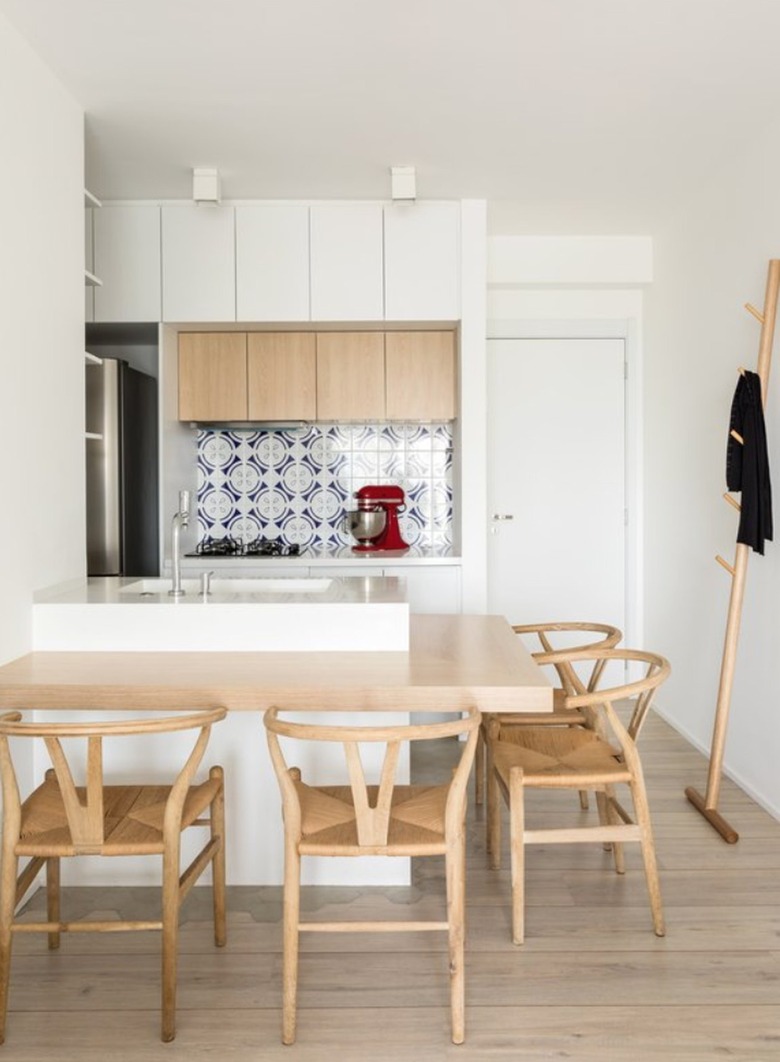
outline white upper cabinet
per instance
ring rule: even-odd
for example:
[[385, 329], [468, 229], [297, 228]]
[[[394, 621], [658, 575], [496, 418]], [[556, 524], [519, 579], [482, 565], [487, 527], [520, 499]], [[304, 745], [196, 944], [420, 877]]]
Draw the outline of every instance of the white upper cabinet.
[[268, 204], [236, 206], [236, 316], [238, 321], [308, 321], [310, 314], [309, 268], [309, 207], [304, 204]]
[[161, 320], [160, 213], [160, 208], [155, 206], [130, 205], [126, 206], [107, 206], [94, 213], [93, 227], [95, 272], [101, 277], [102, 285], [94, 290], [94, 320], [98, 322], [156, 322]]
[[235, 208], [210, 204], [188, 205], [181, 206], [162, 206], [162, 320], [171, 322], [236, 321], [235, 244]]
[[426, 320], [456, 321], [460, 316], [459, 276], [460, 272], [460, 205], [456, 202], [388, 203], [384, 211], [385, 301], [385, 320]]
[[336, 203], [311, 205], [311, 319], [315, 321], [345, 321], [382, 320], [384, 315], [383, 282], [383, 266], [382, 205], [373, 203]]

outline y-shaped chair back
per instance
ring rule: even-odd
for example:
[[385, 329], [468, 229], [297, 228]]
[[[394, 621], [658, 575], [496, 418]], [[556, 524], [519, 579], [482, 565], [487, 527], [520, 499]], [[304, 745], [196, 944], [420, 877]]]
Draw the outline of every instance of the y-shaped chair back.
[[[295, 1038], [298, 965], [298, 938], [301, 931], [348, 931], [435, 930], [448, 932], [451, 984], [452, 1040], [458, 1044], [464, 1039], [464, 941], [465, 815], [467, 782], [475, 751], [480, 717], [476, 708], [450, 721], [404, 725], [338, 726], [282, 719], [277, 709], [270, 709], [265, 716], [269, 749], [282, 794], [285, 835], [283, 1008], [282, 1040], [289, 1045]], [[386, 922], [300, 922], [300, 859], [302, 855], [331, 856], [357, 855], [416, 856], [445, 855], [447, 888], [447, 919], [442, 921]], [[463, 737], [467, 740], [457, 742], [457, 763], [449, 780], [439, 785], [400, 785], [396, 777], [403, 743]], [[342, 745], [348, 786], [306, 785], [298, 768], [288, 766], [279, 738]], [[377, 784], [368, 784], [361, 749], [364, 744], [385, 746]]]
[[[194, 777], [203, 757], [213, 724], [226, 717], [224, 707], [179, 715], [105, 720], [98, 716], [79, 723], [24, 722], [19, 711], [0, 716], [0, 772], [3, 800], [2, 869], [0, 876], [0, 1044], [4, 1039], [12, 936], [16, 931], [47, 931], [51, 949], [59, 947], [61, 932], [161, 929], [163, 937], [162, 1040], [169, 1041], [175, 1036], [176, 945], [179, 905], [207, 866], [213, 865], [215, 941], [219, 946], [225, 943], [224, 785], [222, 767], [212, 767], [207, 780], [195, 785]], [[155, 855], [162, 855], [162, 919], [128, 922], [63, 922], [60, 917], [60, 858], [84, 856]], [[103, 765], [103, 744], [108, 739], [167, 734], [188, 731], [196, 732], [193, 743], [172, 784], [105, 784]], [[42, 739], [52, 763], [42, 783], [23, 801], [10, 739]], [[14, 911], [43, 867], [47, 875], [47, 922], [15, 922]], [[180, 834], [191, 826], [208, 826], [210, 838], [180, 877]], [[30, 858], [19, 874], [19, 858]], [[75, 763], [84, 761], [83, 772]]]

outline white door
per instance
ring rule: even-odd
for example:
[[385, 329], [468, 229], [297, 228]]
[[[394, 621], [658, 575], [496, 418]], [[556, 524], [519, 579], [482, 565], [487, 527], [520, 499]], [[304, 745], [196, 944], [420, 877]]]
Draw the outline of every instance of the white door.
[[626, 603], [626, 548], [625, 345], [622, 339], [496, 339], [489, 342], [488, 397], [488, 498], [490, 526], [488, 553], [488, 600], [490, 612], [505, 615], [510, 622], [587, 621], [613, 623], [625, 631]]

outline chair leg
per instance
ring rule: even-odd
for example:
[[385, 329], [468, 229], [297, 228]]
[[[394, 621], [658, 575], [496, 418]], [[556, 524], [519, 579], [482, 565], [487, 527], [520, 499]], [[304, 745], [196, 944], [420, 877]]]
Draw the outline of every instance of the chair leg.
[[463, 1044], [465, 1036], [465, 953], [464, 949], [465, 929], [465, 840], [462, 832], [457, 841], [448, 847], [445, 854], [447, 897], [448, 933], [450, 971], [452, 1043]]
[[640, 829], [642, 854], [655, 934], [659, 936], [665, 936], [665, 925], [656, 857], [649, 810], [643, 780], [641, 776], [631, 784], [631, 789], [637, 824]]
[[497, 739], [501, 727], [494, 721], [489, 720], [486, 744], [486, 845], [489, 858], [489, 865], [491, 869], [500, 869], [501, 855], [501, 814], [499, 786], [494, 767], [493, 742]]
[[[60, 922], [61, 915], [60, 910], [60, 859], [56, 857], [49, 857], [46, 862], [47, 917], [48, 922]], [[48, 947], [52, 950], [58, 949], [60, 945], [60, 931], [56, 931], [48, 933]]]
[[525, 826], [523, 772], [521, 767], [512, 767], [510, 771], [509, 788], [510, 836], [512, 907], [512, 936], [514, 944], [521, 945], [524, 941], [524, 830]]
[[175, 1037], [175, 1025], [177, 974], [177, 957], [180, 895], [179, 888], [179, 873], [180, 857], [179, 844], [175, 843], [173, 851], [165, 850], [163, 858], [162, 919], [162, 1011], [161, 1038], [163, 1042], [171, 1042]]
[[0, 871], [0, 1044], [5, 1042], [11, 955], [12, 947], [12, 935], [11, 928], [15, 909], [18, 867], [18, 859], [7, 849], [3, 852], [2, 867]]
[[290, 1045], [295, 1042], [299, 946], [300, 897], [300, 856], [297, 849], [297, 842], [287, 840], [285, 846], [284, 891], [283, 908], [283, 993], [282, 1038], [283, 1044]]
[[210, 820], [210, 838], [219, 838], [219, 847], [212, 861], [212, 879], [214, 930], [215, 946], [222, 947], [226, 942], [226, 850], [225, 827], [224, 774], [222, 767], [216, 766], [210, 769], [210, 778], [220, 778], [221, 786], [211, 805]]
[[[614, 808], [615, 792], [614, 786], [606, 784], [603, 791], [596, 792], [599, 810], [600, 821], [606, 825], [622, 825], [622, 820]], [[606, 851], [611, 849], [616, 873], [621, 875], [625, 874], [625, 863], [624, 846], [622, 842], [609, 842], [604, 845]]]
[[579, 790], [579, 796], [580, 806], [581, 810], [589, 810], [589, 801], [588, 794], [587, 790]]
[[488, 760], [487, 781], [487, 848], [490, 868], [494, 870], [500, 869], [501, 863], [501, 849], [502, 845], [501, 834], [501, 798], [498, 780], [492, 762], [492, 758], [489, 754]]
[[480, 726], [475, 753], [475, 803], [482, 806], [484, 799], [486, 743], [482, 726]]

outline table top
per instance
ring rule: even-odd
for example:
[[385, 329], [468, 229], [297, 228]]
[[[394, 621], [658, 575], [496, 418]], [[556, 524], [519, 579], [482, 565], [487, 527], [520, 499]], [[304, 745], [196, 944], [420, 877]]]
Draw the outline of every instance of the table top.
[[264, 710], [271, 706], [313, 709], [446, 711], [475, 706], [487, 712], [552, 710], [552, 685], [503, 617], [478, 615], [416, 615], [410, 617], [410, 651], [380, 652], [32, 652], [0, 667], [0, 708], [168, 710], [222, 705], [231, 710]]

